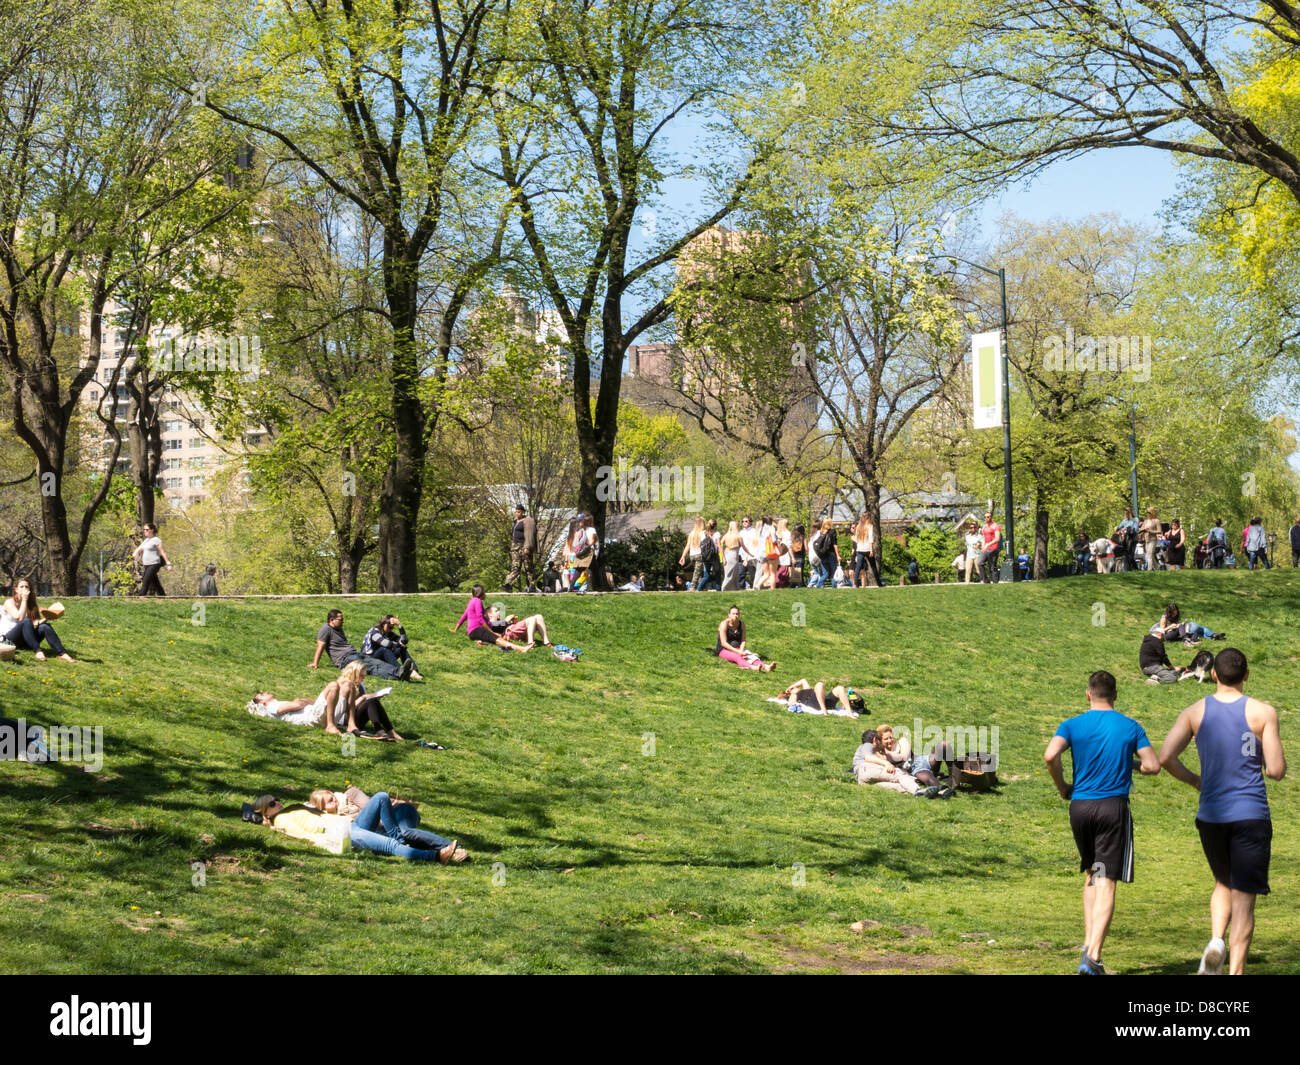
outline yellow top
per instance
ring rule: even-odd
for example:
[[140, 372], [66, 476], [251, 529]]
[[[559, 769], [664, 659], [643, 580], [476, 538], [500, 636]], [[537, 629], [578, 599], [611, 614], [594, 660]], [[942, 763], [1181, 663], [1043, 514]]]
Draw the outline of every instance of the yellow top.
[[306, 809], [286, 811], [276, 815], [271, 824], [274, 829], [294, 838], [305, 840], [339, 855], [350, 847], [350, 818], [332, 814], [316, 813]]

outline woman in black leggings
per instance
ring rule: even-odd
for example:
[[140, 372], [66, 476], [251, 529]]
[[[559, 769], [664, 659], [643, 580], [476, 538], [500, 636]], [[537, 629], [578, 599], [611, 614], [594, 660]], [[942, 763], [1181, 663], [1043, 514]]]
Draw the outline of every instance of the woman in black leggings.
[[356, 660], [343, 668], [340, 674], [340, 698], [344, 700], [349, 710], [349, 732], [354, 724], [365, 722], [382, 737], [394, 740], [402, 740], [384, 711], [378, 696], [364, 692], [365, 664], [360, 660]]

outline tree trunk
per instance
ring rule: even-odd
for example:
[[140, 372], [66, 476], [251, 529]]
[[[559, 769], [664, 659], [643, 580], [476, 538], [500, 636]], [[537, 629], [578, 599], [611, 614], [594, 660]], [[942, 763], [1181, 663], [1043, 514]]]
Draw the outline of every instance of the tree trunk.
[[379, 560], [379, 589], [380, 593], [418, 592], [417, 553], [417, 523], [421, 503], [425, 460], [424, 419], [418, 393], [420, 377], [417, 343], [415, 338], [416, 300], [413, 266], [403, 263], [385, 263], [386, 291], [393, 324], [392, 388], [394, 427], [394, 455], [385, 474], [381, 496]]
[[1047, 559], [1048, 543], [1049, 514], [1044, 502], [1041, 498], [1036, 509], [1035, 520], [1032, 576], [1036, 579], [1046, 578], [1048, 567]]
[[156, 488], [161, 460], [161, 437], [156, 408], [146, 381], [144, 386], [139, 388], [128, 386], [129, 404], [127, 421], [128, 439], [128, 451], [131, 467], [130, 476], [136, 491], [137, 518], [140, 524], [155, 524]]

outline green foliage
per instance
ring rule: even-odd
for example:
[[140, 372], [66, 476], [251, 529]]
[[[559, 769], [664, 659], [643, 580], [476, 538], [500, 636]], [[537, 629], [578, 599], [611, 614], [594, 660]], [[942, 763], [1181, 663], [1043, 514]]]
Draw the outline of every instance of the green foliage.
[[[1042, 752], [1061, 719], [1077, 711], [1088, 672], [1106, 667], [1119, 677], [1121, 705], [1158, 745], [1192, 695], [1184, 686], [1147, 686], [1136, 667], [1137, 640], [1171, 597], [1190, 615], [1230, 632], [1251, 661], [1250, 691], [1281, 708], [1300, 705], [1299, 579], [1289, 570], [1266, 573], [1157, 573], [981, 587], [763, 592], [737, 596], [755, 650], [783, 662], [773, 675], [744, 672], [706, 653], [729, 600], [719, 595], [501, 596], [513, 613], [544, 612], [554, 641], [584, 649], [577, 663], [481, 648], [448, 632], [464, 606], [463, 596], [367, 597], [344, 603], [349, 638], [385, 609], [400, 613], [427, 684], [399, 684], [384, 705], [401, 734], [445, 744], [445, 752], [358, 739], [353, 752], [322, 732], [250, 716], [242, 708], [254, 691], [312, 698], [336, 673], [304, 669], [330, 599], [209, 603], [198, 626], [189, 601], [72, 600], [57, 630], [81, 663], [36, 663], [26, 653], [0, 671], [0, 701], [38, 724], [104, 724], [105, 760], [99, 772], [0, 760], [10, 826], [0, 838], [0, 966], [5, 972], [84, 974], [482, 972], [674, 973], [828, 971], [1072, 974], [1081, 934], [1078, 863], [1064, 804], [1043, 771]], [[1164, 773], [1134, 779], [1139, 878], [1122, 897], [1107, 945], [1106, 968], [1127, 973], [1194, 973], [1204, 941], [1211, 879], [1195, 833], [1196, 792]], [[350, 784], [419, 799], [423, 824], [462, 843], [475, 859], [462, 866], [416, 865], [355, 850], [341, 857], [239, 820], [239, 804], [265, 792], [300, 802], [316, 787]], [[999, 728], [999, 792], [932, 803], [854, 784], [847, 771], [862, 728], [887, 723], [910, 728], [923, 725]], [[1272, 780], [1274, 896], [1257, 928], [1249, 971], [1267, 975], [1300, 969], [1300, 912], [1280, 899], [1300, 860], [1299, 783]], [[792, 715], [763, 700], [800, 675], [861, 690], [870, 713], [860, 721]], [[1281, 741], [1291, 751], [1300, 740], [1295, 714], [1280, 712]], [[367, 922], [357, 906], [383, 898], [383, 917]], [[1105, 597], [1107, 625], [1090, 624], [1097, 598]], [[1171, 648], [1180, 665], [1193, 651]]]
[[937, 574], [941, 581], [948, 580], [952, 572], [952, 560], [959, 553], [964, 551], [964, 544], [958, 536], [937, 526], [923, 526], [910, 533], [907, 539], [907, 553], [917, 561], [921, 580], [925, 582], [933, 582]]

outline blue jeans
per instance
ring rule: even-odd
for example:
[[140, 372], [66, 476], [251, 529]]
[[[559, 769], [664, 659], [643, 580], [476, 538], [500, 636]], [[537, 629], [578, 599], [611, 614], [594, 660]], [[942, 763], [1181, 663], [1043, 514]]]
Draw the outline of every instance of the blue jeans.
[[1177, 629], [1171, 630], [1167, 636], [1167, 640], [1176, 640], [1188, 638], [1212, 639], [1217, 634], [1211, 629], [1194, 622], [1186, 622], [1180, 624]]
[[419, 824], [419, 813], [407, 803], [394, 807], [387, 793], [380, 792], [373, 796], [350, 825], [350, 838], [354, 847], [417, 861], [424, 860], [438, 861], [438, 850], [452, 841], [415, 827]]
[[833, 576], [833, 572], [829, 567], [828, 563], [819, 559], [813, 564], [812, 568], [813, 572], [807, 583], [807, 587], [824, 587]]
[[1257, 559], [1261, 559], [1267, 569], [1271, 569], [1271, 563], [1268, 558], [1266, 549], [1261, 548], [1256, 550], [1252, 550], [1248, 552], [1249, 562], [1249, 569], [1254, 570]]

